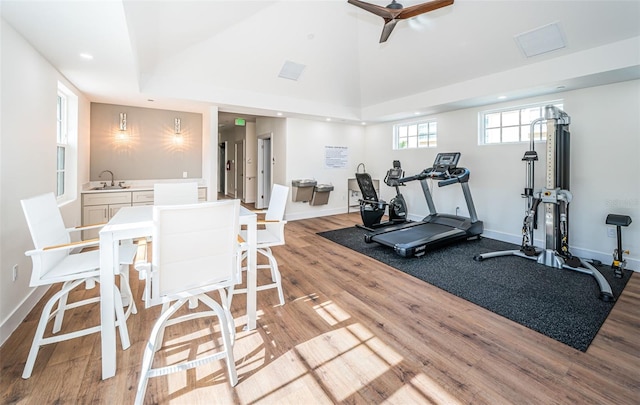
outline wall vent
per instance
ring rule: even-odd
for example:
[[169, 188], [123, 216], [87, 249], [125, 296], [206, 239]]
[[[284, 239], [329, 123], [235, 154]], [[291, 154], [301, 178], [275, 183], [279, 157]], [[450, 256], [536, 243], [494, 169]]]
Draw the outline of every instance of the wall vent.
[[542, 54], [559, 49], [564, 48], [566, 44], [563, 33], [558, 23], [553, 23], [516, 35], [514, 38], [520, 49], [527, 58]]
[[304, 65], [289, 61], [285, 61], [285, 62], [278, 76], [278, 77], [292, 80], [297, 81], [302, 73], [306, 66]]

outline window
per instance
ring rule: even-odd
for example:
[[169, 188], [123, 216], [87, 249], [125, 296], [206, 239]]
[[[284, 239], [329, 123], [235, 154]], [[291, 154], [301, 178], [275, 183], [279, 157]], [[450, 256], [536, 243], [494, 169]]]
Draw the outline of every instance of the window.
[[58, 198], [63, 197], [65, 193], [66, 175], [66, 161], [68, 136], [67, 135], [68, 122], [67, 105], [67, 99], [65, 94], [58, 90], [57, 101], [57, 152], [56, 175], [56, 195]]
[[[521, 106], [512, 107], [496, 110], [486, 111], [479, 113], [480, 131], [480, 144], [493, 144], [523, 142], [530, 142], [531, 122], [544, 116], [544, 107], [551, 104], [561, 109], [563, 105], [561, 101], [552, 101], [543, 103]], [[534, 141], [542, 141], [546, 140], [546, 125], [535, 125], [533, 137]]]
[[420, 122], [394, 125], [394, 149], [423, 148], [433, 148], [437, 146], [437, 121], [424, 121]]
[[76, 198], [77, 191], [78, 139], [78, 118], [79, 106], [78, 97], [59, 81], [57, 93], [56, 126], [56, 147], [55, 192], [59, 204], [71, 201]]

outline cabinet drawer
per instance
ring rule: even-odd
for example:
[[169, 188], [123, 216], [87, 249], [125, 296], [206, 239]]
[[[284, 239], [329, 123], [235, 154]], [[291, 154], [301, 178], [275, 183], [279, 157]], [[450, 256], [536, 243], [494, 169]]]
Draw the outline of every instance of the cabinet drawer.
[[132, 194], [132, 202], [133, 204], [140, 203], [150, 203], [152, 204], [154, 200], [154, 191], [152, 190], [147, 190], [145, 191], [133, 191]]
[[89, 193], [83, 194], [83, 205], [86, 206], [94, 205], [113, 204], [131, 204], [131, 192], [100, 192], [98, 193]]

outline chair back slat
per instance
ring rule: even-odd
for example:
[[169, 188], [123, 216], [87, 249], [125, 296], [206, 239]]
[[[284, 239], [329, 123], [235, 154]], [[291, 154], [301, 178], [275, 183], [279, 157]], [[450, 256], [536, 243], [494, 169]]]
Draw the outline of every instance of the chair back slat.
[[[54, 194], [52, 192], [21, 200], [22, 207], [35, 249], [41, 249], [45, 247], [66, 244], [70, 242], [70, 237], [67, 231]], [[49, 270], [68, 256], [69, 252], [66, 250], [61, 250], [32, 256], [33, 266], [30, 285], [33, 286], [42, 284], [40, 280]]]
[[22, 200], [21, 203], [23, 210], [32, 238], [35, 248], [40, 249], [47, 246], [69, 243], [70, 239], [58, 207], [53, 193], [48, 193]]
[[198, 186], [196, 182], [190, 182], [186, 183], [160, 183], [154, 184], [154, 205], [167, 205], [190, 204], [196, 204], [198, 201]]
[[154, 223], [151, 286], [151, 301], [148, 305], [153, 305], [179, 298], [181, 293], [192, 291], [205, 291], [215, 285], [214, 289], [235, 284], [237, 275], [237, 259], [238, 249], [237, 236], [239, 232], [239, 200], [227, 200], [207, 203], [175, 206], [154, 206]]
[[289, 189], [289, 187], [277, 184], [274, 184], [272, 188], [271, 193], [269, 204], [265, 217], [265, 221], [274, 220], [279, 221], [284, 219], [284, 216], [286, 205]]

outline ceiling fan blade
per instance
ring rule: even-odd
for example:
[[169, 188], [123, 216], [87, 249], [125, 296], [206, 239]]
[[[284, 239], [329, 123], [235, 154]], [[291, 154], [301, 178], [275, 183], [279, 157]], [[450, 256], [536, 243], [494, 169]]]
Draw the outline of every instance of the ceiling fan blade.
[[372, 13], [386, 19], [393, 19], [403, 10], [399, 9], [388, 9], [388, 8], [361, 1], [357, 0], [348, 0], [348, 4], [349, 3]]
[[420, 4], [404, 8], [400, 12], [395, 18], [400, 19], [406, 19], [450, 5], [454, 3], [454, 0], [436, 0], [429, 2]]
[[380, 43], [386, 42], [398, 21], [397, 19], [385, 19], [385, 23], [381, 35], [380, 39]]

